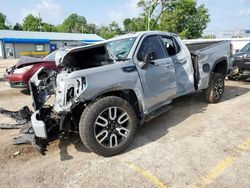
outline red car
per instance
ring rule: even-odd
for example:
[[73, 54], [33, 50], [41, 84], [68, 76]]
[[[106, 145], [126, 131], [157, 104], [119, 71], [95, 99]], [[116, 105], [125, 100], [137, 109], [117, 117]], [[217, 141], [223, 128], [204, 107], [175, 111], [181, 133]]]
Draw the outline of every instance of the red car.
[[8, 81], [11, 87], [29, 87], [28, 83], [30, 79], [37, 70], [42, 67], [49, 70], [57, 70], [57, 68], [55, 62], [55, 56], [56, 50], [45, 57], [43, 58], [37, 58], [25, 56], [21, 56], [17, 63], [13, 66], [7, 69], [6, 68], [6, 73], [4, 76], [6, 80], [7, 81]]

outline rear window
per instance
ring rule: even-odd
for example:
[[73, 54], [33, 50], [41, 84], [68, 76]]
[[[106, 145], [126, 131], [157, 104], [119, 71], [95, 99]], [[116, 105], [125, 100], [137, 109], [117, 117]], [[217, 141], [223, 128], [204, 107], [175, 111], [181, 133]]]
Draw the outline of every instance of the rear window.
[[164, 44], [164, 46], [169, 56], [173, 56], [179, 53], [181, 49], [179, 45], [175, 39], [174, 37], [166, 36], [162, 35], [161, 38]]

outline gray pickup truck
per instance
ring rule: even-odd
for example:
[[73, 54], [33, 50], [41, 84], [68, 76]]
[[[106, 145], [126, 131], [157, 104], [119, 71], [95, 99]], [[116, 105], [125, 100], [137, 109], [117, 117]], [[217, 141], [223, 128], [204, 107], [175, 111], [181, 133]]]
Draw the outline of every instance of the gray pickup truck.
[[[47, 70], [39, 69], [30, 80], [30, 88], [33, 99], [34, 112], [30, 118], [35, 135], [35, 144], [40, 144], [49, 141], [61, 133], [74, 132], [78, 133], [84, 145], [91, 151], [103, 156], [112, 156], [123, 152], [129, 145], [133, 139], [137, 126], [153, 118], [166, 111], [173, 99], [185, 95], [202, 90], [208, 103], [217, 103], [222, 97], [224, 90], [224, 79], [228, 72], [231, 57], [229, 41], [206, 43], [196, 43], [184, 44], [176, 34], [154, 31], [148, 31], [120, 36], [94, 45], [73, 48], [66, 51], [61, 50], [55, 62], [61, 69], [59, 73], [47, 72], [48, 77], [44, 79], [39, 78]], [[47, 100], [50, 96], [54, 96], [53, 105], [47, 104]]]

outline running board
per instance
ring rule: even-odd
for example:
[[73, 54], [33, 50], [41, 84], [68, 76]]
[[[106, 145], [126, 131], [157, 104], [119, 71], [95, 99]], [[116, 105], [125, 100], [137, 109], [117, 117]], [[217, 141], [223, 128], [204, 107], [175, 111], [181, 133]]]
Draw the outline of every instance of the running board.
[[146, 116], [145, 121], [143, 122], [147, 122], [157, 117], [166, 112], [170, 109], [172, 108], [172, 106], [168, 104], [169, 105], [165, 105], [161, 107], [156, 110], [155, 110]]

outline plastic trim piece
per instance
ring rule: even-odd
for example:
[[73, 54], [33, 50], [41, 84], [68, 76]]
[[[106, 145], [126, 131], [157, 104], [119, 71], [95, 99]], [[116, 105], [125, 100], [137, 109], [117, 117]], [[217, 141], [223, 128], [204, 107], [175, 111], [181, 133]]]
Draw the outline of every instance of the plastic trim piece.
[[37, 118], [39, 114], [39, 110], [36, 111], [32, 114], [31, 119], [32, 126], [34, 130], [36, 136], [39, 137], [46, 139], [47, 137], [46, 127], [43, 121], [37, 119]]

